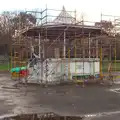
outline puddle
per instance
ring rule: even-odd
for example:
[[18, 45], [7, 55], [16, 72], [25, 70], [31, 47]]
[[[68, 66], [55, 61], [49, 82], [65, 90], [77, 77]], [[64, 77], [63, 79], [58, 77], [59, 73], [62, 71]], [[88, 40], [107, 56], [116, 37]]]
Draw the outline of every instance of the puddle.
[[114, 88], [116, 89], [111, 89], [109, 90], [116, 93], [120, 93], [120, 88]]
[[[114, 111], [112, 112], [104, 112], [100, 113], [92, 114], [83, 115], [82, 117], [78, 116], [61, 116], [51, 112], [47, 113], [33, 114], [26, 114], [14, 115], [16, 114], [8, 115], [0, 116], [0, 120], [93, 120], [94, 117], [96, 120], [98, 119], [106, 116], [107, 117], [111, 117], [112, 115], [116, 116], [114, 115], [119, 115], [120, 113], [120, 111]], [[110, 120], [112, 120], [111, 118]]]
[[15, 115], [8, 115], [0, 117], [0, 120], [83, 120], [83, 118], [82, 117], [74, 116], [60, 116], [56, 114], [52, 113], [46, 113], [44, 114], [29, 114]]

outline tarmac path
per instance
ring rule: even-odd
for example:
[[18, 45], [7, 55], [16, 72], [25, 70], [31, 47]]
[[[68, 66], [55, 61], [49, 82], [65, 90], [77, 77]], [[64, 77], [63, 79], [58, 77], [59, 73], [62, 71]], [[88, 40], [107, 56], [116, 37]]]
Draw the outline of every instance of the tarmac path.
[[71, 85], [67, 85], [55, 86], [44, 88], [38, 85], [32, 85], [34, 84], [28, 85], [19, 85], [17, 88], [15, 85], [16, 81], [12, 81], [9, 74], [7, 73], [0, 73], [0, 116], [10, 114], [19, 114], [32, 113], [36, 113], [53, 112], [60, 115], [80, 116], [83, 115], [92, 115], [95, 117], [89, 117], [85, 119], [94, 120], [113, 120], [113, 118], [116, 120], [120, 120], [120, 93], [114, 92], [114, 89], [119, 89], [120, 85], [115, 85], [111, 87], [105, 86], [87, 86], [84, 88], [80, 87], [82, 86]]

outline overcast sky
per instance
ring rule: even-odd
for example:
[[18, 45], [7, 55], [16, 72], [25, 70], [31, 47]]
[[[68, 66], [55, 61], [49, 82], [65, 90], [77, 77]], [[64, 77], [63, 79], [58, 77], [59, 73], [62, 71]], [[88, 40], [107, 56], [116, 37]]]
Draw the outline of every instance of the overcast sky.
[[100, 20], [100, 16], [101, 12], [105, 14], [117, 15], [118, 17], [120, 14], [120, 0], [0, 0], [0, 12], [7, 10], [7, 11], [22, 10], [38, 9], [45, 8], [47, 3], [47, 7], [49, 8], [58, 9], [62, 9], [63, 4], [67, 10], [77, 10], [77, 14], [82, 13], [84, 14], [85, 18], [90, 20], [93, 21], [98, 21]]

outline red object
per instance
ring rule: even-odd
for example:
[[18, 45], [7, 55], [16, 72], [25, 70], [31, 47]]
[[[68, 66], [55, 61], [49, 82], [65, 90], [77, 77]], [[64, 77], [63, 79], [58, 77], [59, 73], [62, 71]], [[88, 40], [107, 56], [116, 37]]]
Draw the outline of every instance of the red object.
[[29, 76], [28, 75], [28, 70], [21, 70], [20, 72], [20, 76], [23, 77]]

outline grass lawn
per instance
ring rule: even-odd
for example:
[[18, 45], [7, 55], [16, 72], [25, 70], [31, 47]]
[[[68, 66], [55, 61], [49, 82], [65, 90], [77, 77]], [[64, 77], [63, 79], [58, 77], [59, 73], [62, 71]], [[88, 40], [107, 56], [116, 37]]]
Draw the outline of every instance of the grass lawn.
[[5, 71], [9, 70], [9, 65], [7, 64], [0, 64], [0, 71]]
[[[107, 72], [108, 70], [109, 62], [103, 62], [102, 65], [102, 70], [103, 72]], [[120, 62], [116, 62], [116, 71], [120, 71]], [[112, 63], [112, 69], [114, 72], [115, 68], [115, 63]]]

